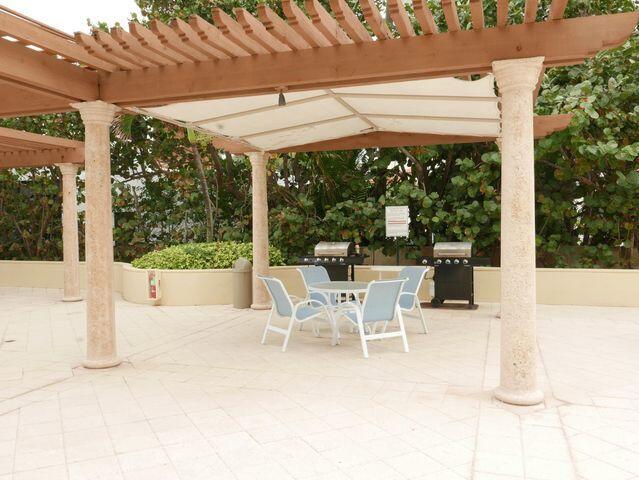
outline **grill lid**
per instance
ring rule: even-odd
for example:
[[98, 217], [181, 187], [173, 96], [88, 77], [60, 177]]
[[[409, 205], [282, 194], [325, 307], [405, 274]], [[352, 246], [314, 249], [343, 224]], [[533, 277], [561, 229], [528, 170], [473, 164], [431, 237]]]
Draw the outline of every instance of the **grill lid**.
[[353, 254], [354, 248], [354, 244], [351, 242], [330, 242], [322, 241], [315, 246], [314, 253], [315, 256], [342, 256], [344, 257]]
[[433, 256], [437, 258], [445, 257], [462, 258], [468, 258], [472, 257], [472, 242], [437, 242], [433, 248]]

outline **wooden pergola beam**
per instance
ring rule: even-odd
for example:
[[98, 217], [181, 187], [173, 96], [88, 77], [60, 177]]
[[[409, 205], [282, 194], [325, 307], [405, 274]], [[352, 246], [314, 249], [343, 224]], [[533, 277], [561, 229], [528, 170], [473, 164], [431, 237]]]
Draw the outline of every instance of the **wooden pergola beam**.
[[73, 101], [95, 100], [99, 97], [97, 73], [57, 59], [41, 52], [37, 52], [26, 48], [22, 45], [4, 40], [0, 40], [0, 79], [27, 86], [35, 90], [55, 95]]
[[50, 166], [60, 163], [84, 164], [84, 156], [77, 151], [72, 149], [56, 149], [54, 150], [47, 150], [20, 152], [0, 152], [0, 169], [15, 168], [36, 168]]
[[[316, 152], [325, 151], [350, 150], [376, 147], [383, 148], [389, 148], [407, 146], [445, 145], [449, 144], [494, 142], [496, 137], [483, 137], [452, 135], [443, 135], [376, 131], [368, 133], [337, 139], [317, 142], [276, 150], [272, 153]], [[534, 132], [535, 138], [542, 138], [552, 133], [565, 129], [571, 121], [571, 114], [561, 114], [563, 115], [539, 116], [534, 117]]]
[[0, 114], [0, 118], [5, 118], [63, 112], [72, 110], [67, 99], [58, 96], [42, 93], [25, 86], [5, 82], [0, 80]]
[[18, 17], [5, 12], [0, 11], [0, 34], [10, 36], [22, 42], [27, 45], [33, 45], [43, 49], [45, 52], [54, 52], [61, 55], [70, 60], [74, 60], [93, 68], [108, 71], [114, 71], [118, 68], [116, 65], [106, 62], [87, 53], [82, 47], [73, 42], [71, 38], [65, 38], [50, 31], [46, 30], [35, 24]]
[[[488, 73], [492, 71], [492, 61], [543, 56], [547, 67], [576, 64], [600, 51], [620, 45], [634, 30], [639, 19], [639, 11], [618, 14], [567, 19], [560, 22], [542, 22], [478, 30], [463, 30], [458, 32], [406, 38], [280, 53], [276, 56], [264, 55], [148, 69], [142, 71], [116, 72], [107, 75], [101, 74], [101, 100], [122, 105], [147, 106], [182, 100], [194, 100], [268, 93], [285, 86], [290, 90], [305, 90], [346, 85], [378, 83], [391, 81]], [[374, 62], [361, 60], [374, 57]]]

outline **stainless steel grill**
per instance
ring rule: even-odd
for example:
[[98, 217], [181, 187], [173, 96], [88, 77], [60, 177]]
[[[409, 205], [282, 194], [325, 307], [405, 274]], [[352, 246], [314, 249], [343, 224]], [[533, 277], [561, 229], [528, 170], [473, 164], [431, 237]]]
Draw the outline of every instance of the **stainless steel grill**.
[[332, 242], [322, 241], [317, 244], [314, 249], [314, 255], [310, 255], [299, 258], [300, 264], [313, 265], [320, 265], [326, 268], [331, 280], [346, 280], [355, 278], [355, 270], [354, 266], [363, 264], [365, 257], [364, 255], [356, 255], [354, 243], [350, 242]]
[[433, 248], [433, 256], [436, 258], [448, 257], [457, 258], [468, 258], [472, 257], [472, 242], [437, 242]]
[[321, 241], [315, 246], [314, 251], [314, 255], [317, 257], [326, 257], [330, 256], [335, 257], [344, 257], [352, 255], [354, 252], [354, 244], [351, 242], [333, 242]]
[[472, 242], [438, 242], [433, 246], [433, 257], [422, 257], [421, 264], [436, 267], [434, 276], [435, 288], [435, 294], [431, 301], [433, 307], [441, 306], [446, 300], [464, 300], [468, 302], [469, 308], [475, 308], [474, 299], [474, 277], [473, 266], [489, 264], [488, 259], [472, 257]]

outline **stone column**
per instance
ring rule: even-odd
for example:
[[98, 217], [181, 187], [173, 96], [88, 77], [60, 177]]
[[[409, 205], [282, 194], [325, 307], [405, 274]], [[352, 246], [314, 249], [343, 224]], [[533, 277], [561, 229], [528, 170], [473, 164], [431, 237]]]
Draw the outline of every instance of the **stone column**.
[[537, 385], [536, 368], [537, 349], [536, 340], [536, 291], [534, 156], [533, 115], [533, 93], [543, 66], [543, 57], [493, 62], [493, 70], [501, 97], [501, 147], [502, 158], [501, 191], [501, 318], [500, 385], [495, 391], [495, 397], [504, 402], [517, 405], [534, 405], [543, 401], [543, 394]]
[[117, 357], [113, 289], [113, 230], [110, 155], [110, 126], [119, 107], [100, 101], [93, 101], [71, 105], [79, 110], [85, 127], [85, 182], [86, 210], [85, 245], [87, 272], [87, 311], [86, 315], [87, 327], [87, 357], [83, 364], [86, 368], [105, 368], [118, 365], [122, 361]]
[[62, 301], [69, 302], [73, 302], [82, 300], [80, 293], [79, 270], [79, 252], [76, 179], [78, 168], [78, 164], [65, 163], [61, 164], [57, 164], [62, 174], [62, 211], [64, 278], [64, 292]]
[[268, 154], [264, 152], [248, 152], [252, 168], [252, 230], [253, 252], [253, 302], [250, 308], [257, 309], [270, 309], [269, 295], [262, 281], [256, 279], [257, 274], [268, 275], [269, 267], [269, 256], [268, 252], [269, 242], [266, 165], [268, 160]]

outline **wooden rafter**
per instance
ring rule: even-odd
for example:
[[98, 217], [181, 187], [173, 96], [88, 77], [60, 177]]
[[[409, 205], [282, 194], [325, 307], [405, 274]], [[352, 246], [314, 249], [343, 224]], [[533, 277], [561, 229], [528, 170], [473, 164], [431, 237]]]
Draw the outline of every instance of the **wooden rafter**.
[[330, 41], [317, 29], [313, 23], [297, 5], [294, 0], [282, 0], [282, 8], [291, 26], [295, 30], [314, 48], [321, 47], [326, 47], [331, 45]]
[[216, 57], [210, 53], [211, 51], [189, 42], [185, 42], [173, 29], [163, 23], [153, 19], [150, 24], [151, 30], [158, 38], [164, 46], [182, 55], [191, 61], [196, 62], [207, 60]]
[[568, 0], [553, 0], [550, 7], [549, 20], [559, 20], [563, 18], [567, 3]]
[[85, 48], [88, 53], [99, 58], [103, 59], [116, 65], [123, 70], [132, 70], [138, 68], [138, 65], [132, 63], [124, 59], [109, 52], [103, 48], [93, 36], [78, 31], [75, 35], [76, 41]]
[[190, 59], [181, 53], [169, 48], [163, 44], [153, 32], [141, 24], [132, 21], [129, 25], [129, 30], [132, 35], [137, 38], [143, 47], [152, 51], [159, 55], [181, 64], [186, 63], [191, 63]]
[[234, 10], [235, 15], [247, 35], [256, 42], [260, 44], [263, 48], [272, 53], [289, 51], [292, 49], [283, 43], [270, 33], [263, 24], [246, 10], [242, 8], [239, 8]]
[[118, 27], [116, 27], [111, 30], [111, 36], [121, 45], [124, 50], [130, 51], [132, 55], [138, 56], [158, 66], [171, 65], [179, 64], [176, 60], [166, 55], [161, 55], [155, 51], [142, 45], [139, 40], [127, 31]]
[[482, 0], [470, 0], [470, 6], [472, 25], [473, 29], [483, 29], [485, 25], [483, 6]]
[[16, 16], [0, 11], [0, 34], [10, 36], [28, 45], [34, 45], [48, 52], [52, 52], [97, 69], [108, 71], [115, 71], [117, 66], [87, 53], [82, 47], [69, 39], [64, 38]]
[[189, 24], [195, 32], [197, 32], [201, 40], [205, 43], [225, 53], [230, 57], [237, 57], [250, 56], [249, 52], [224, 36], [221, 31], [197, 15], [192, 15], [189, 19]]
[[366, 21], [377, 38], [382, 40], [394, 38], [388, 26], [382, 17], [378, 9], [373, 0], [359, 0], [360, 5]]
[[412, 24], [404, 5], [403, 0], [388, 0], [387, 5], [391, 18], [397, 29], [401, 37], [407, 37], [414, 36], [415, 34]]
[[271, 9], [263, 3], [258, 3], [258, 15], [265, 28], [283, 43], [287, 45], [293, 50], [302, 50], [311, 48], [311, 45], [288, 24]]
[[353, 42], [341, 28], [337, 22], [324, 8], [319, 2], [318, 0], [306, 0], [305, 5], [312, 22], [316, 27], [332, 45], [349, 44]]
[[352, 40], [356, 43], [370, 42], [373, 41], [368, 32], [348, 5], [345, 0], [330, 0], [331, 8], [336, 19]]
[[180, 19], [174, 19], [171, 23], [171, 28], [180, 39], [191, 48], [200, 52], [207, 56], [208, 58], [221, 59], [230, 58], [230, 55], [220, 49], [213, 46], [203, 41], [197, 32], [187, 23]]
[[508, 20], [509, 0], [497, 0], [497, 27], [504, 27], [508, 24]]
[[455, 0], [442, 0], [441, 2], [449, 32], [457, 32], [461, 29], [456, 6]]
[[221, 9], [216, 7], [212, 10], [214, 22], [220, 31], [229, 39], [251, 54], [261, 54], [268, 53], [268, 50], [259, 43], [253, 40], [245, 31], [243, 27]]
[[526, 23], [532, 23], [536, 21], [537, 10], [538, 6], [538, 0], [526, 0], [525, 4], [524, 21]]
[[136, 68], [144, 68], [152, 66], [154, 64], [131, 53], [126, 51], [112, 36], [105, 32], [100, 30], [94, 30], [92, 36], [101, 47], [108, 53], [113, 56], [125, 61], [130, 65], [132, 65]]
[[416, 17], [419, 23], [421, 28], [424, 35], [430, 35], [439, 33], [439, 31], [430, 8], [426, 5], [425, 0], [412, 0], [413, 8]]

